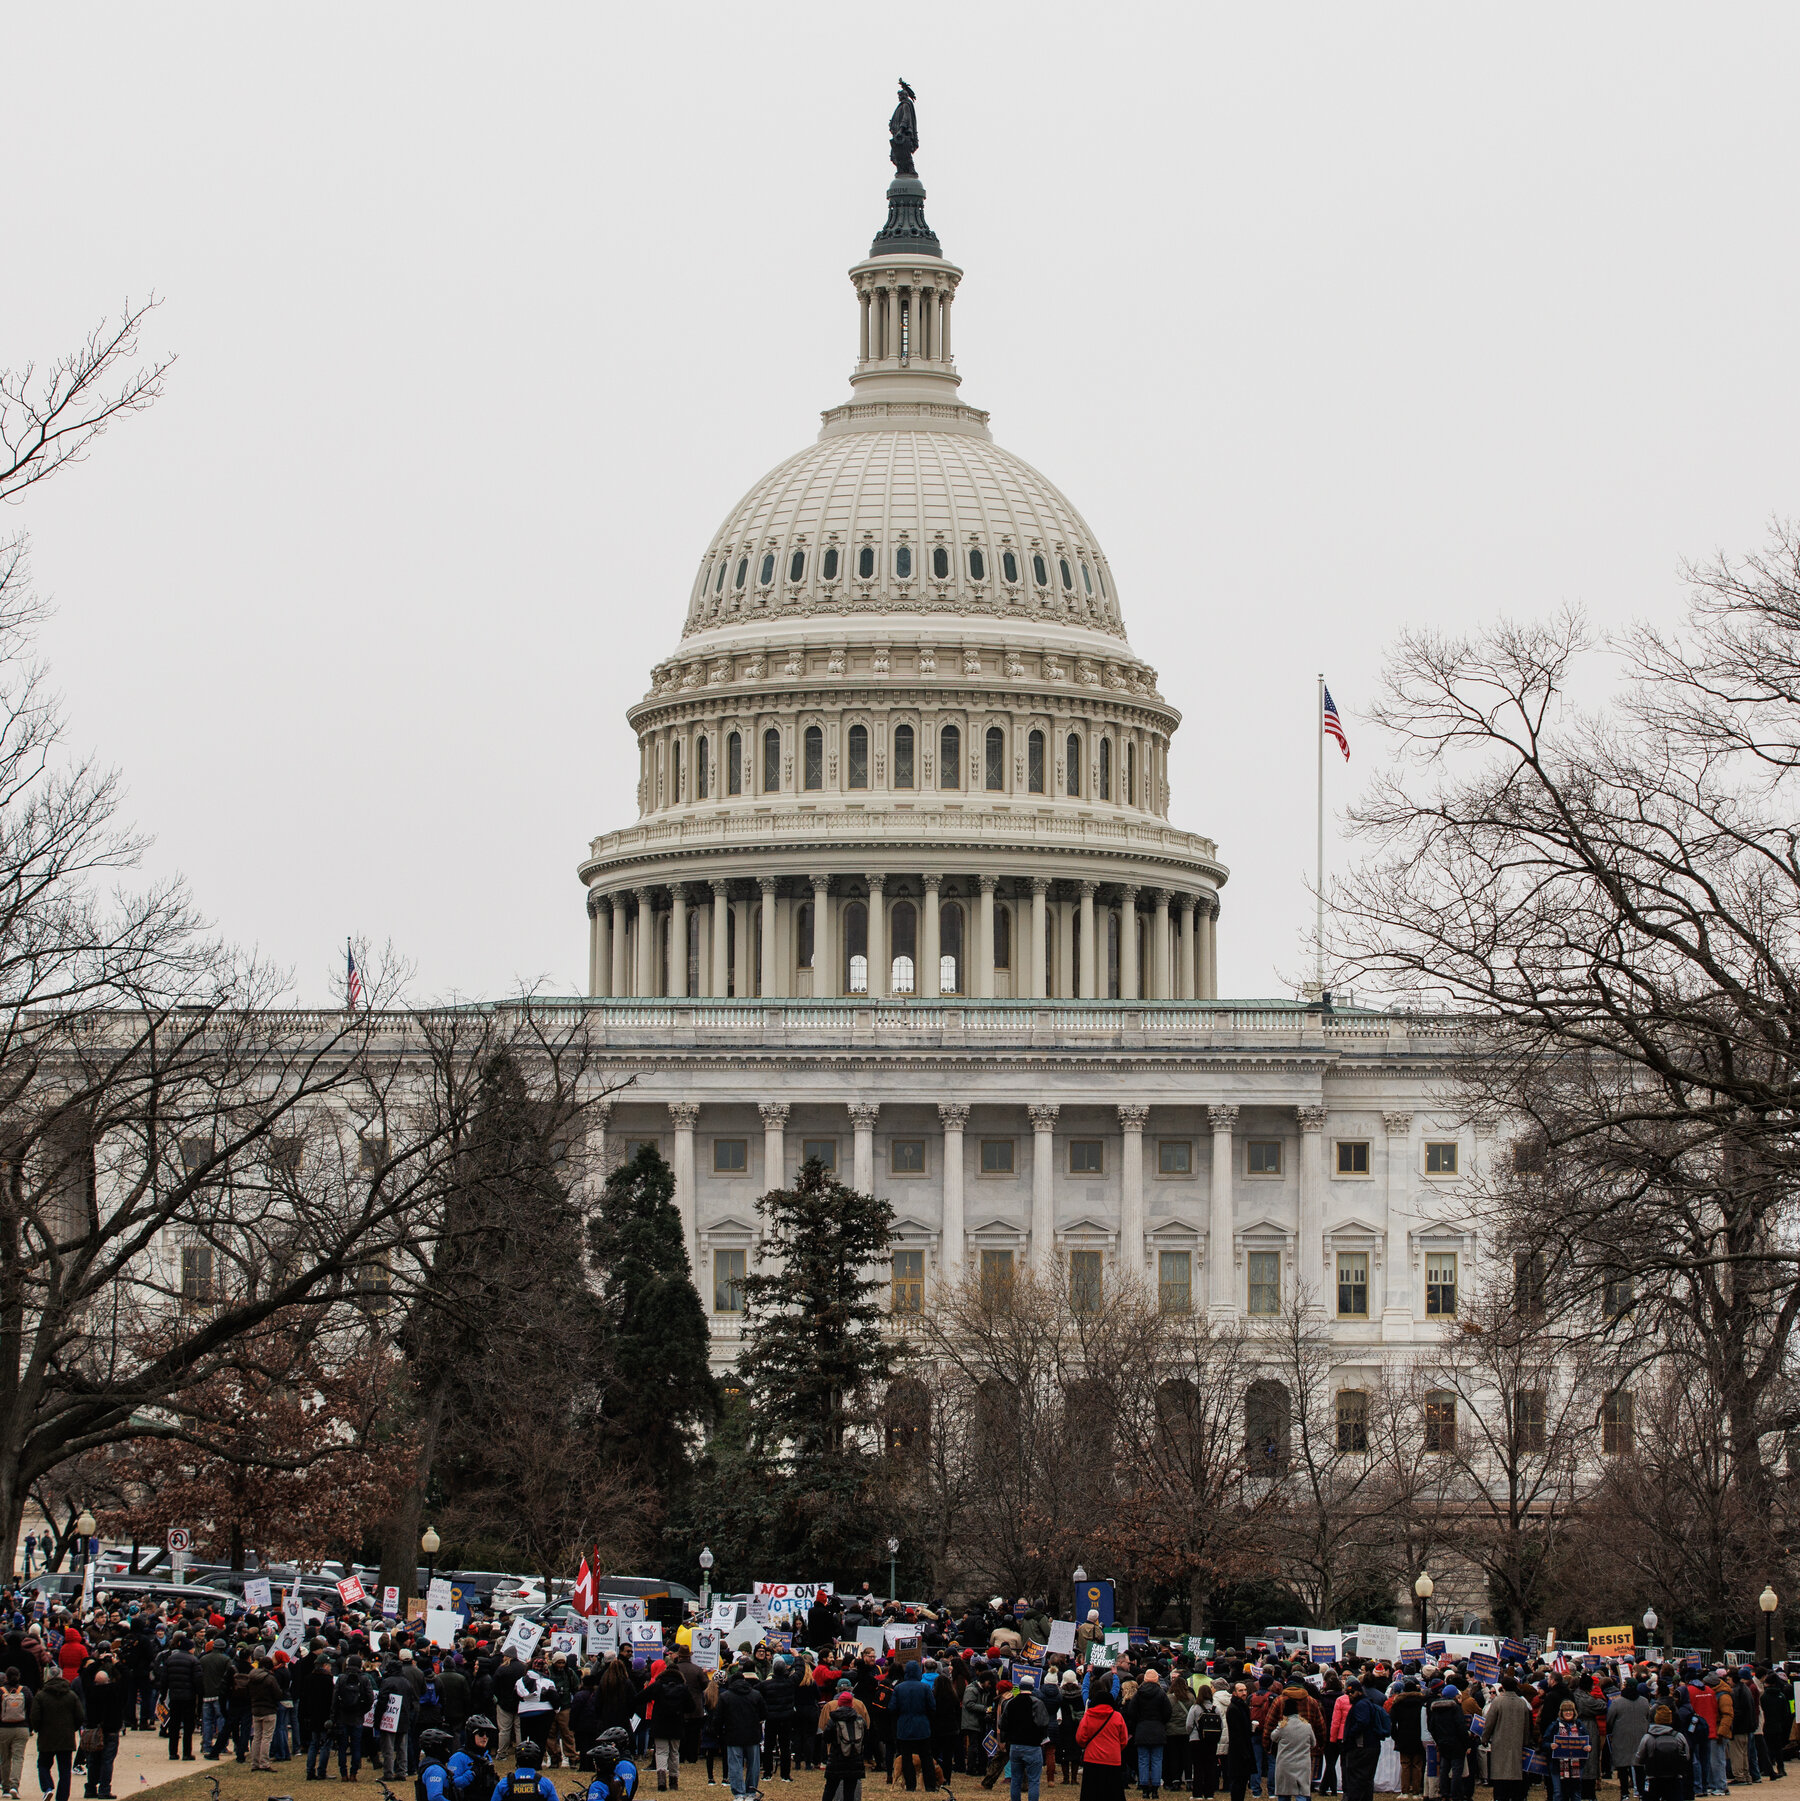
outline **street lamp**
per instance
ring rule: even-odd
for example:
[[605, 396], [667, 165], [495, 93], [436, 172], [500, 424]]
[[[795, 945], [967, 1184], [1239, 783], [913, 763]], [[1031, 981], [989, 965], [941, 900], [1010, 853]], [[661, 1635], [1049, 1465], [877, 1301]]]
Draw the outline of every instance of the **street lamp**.
[[420, 1541], [421, 1550], [426, 1556], [428, 1567], [427, 1592], [429, 1597], [431, 1584], [435, 1579], [435, 1561], [441, 1546], [441, 1540], [434, 1527], [428, 1525]]
[[1770, 1647], [1772, 1618], [1779, 1605], [1779, 1598], [1770, 1586], [1766, 1586], [1757, 1600], [1762, 1616], [1762, 1661], [1769, 1662], [1771, 1657]]
[[1645, 1629], [1647, 1643], [1651, 1642], [1659, 1622], [1658, 1616], [1653, 1607], [1648, 1607], [1642, 1617], [1642, 1623]]
[[890, 1555], [890, 1600], [897, 1600], [897, 1588], [896, 1565], [899, 1542], [897, 1538], [890, 1537], [887, 1544]]
[[1417, 1602], [1418, 1623], [1422, 1652], [1428, 1628], [1428, 1603], [1434, 1591], [1434, 1582], [1428, 1573], [1422, 1571], [1413, 1586]]
[[704, 1546], [698, 1560], [702, 1573], [701, 1602], [701, 1611], [703, 1618], [710, 1617], [710, 1571], [715, 1561], [709, 1547]]
[[90, 1540], [96, 1529], [97, 1522], [90, 1509], [85, 1506], [76, 1523], [76, 1530], [80, 1539], [81, 1566], [84, 1574], [90, 1555]]

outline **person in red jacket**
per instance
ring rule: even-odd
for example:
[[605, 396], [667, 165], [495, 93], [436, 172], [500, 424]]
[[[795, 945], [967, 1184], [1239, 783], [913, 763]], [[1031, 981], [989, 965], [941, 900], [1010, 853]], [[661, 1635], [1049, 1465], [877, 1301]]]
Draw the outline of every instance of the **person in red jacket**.
[[64, 1677], [73, 1684], [88, 1656], [88, 1647], [82, 1639], [75, 1623], [71, 1620], [65, 1629], [62, 1643], [58, 1655], [58, 1660]]
[[1125, 1791], [1124, 1752], [1132, 1736], [1122, 1714], [1112, 1705], [1107, 1685], [1097, 1681], [1090, 1686], [1090, 1702], [1076, 1729], [1076, 1742], [1083, 1759], [1081, 1801], [1121, 1801]]

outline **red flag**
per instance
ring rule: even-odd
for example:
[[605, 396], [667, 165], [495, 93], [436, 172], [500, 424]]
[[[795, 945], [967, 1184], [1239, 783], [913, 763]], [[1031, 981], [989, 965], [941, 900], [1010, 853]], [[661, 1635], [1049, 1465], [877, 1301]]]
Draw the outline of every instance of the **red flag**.
[[585, 1617], [593, 1614], [595, 1609], [596, 1583], [594, 1573], [585, 1557], [573, 1587], [572, 1601], [577, 1613]]

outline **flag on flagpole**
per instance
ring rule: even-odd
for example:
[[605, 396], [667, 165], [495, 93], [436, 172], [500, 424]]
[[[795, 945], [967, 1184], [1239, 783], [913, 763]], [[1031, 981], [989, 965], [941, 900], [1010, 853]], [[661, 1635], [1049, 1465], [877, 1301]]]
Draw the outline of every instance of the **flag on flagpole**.
[[577, 1613], [585, 1618], [595, 1613], [596, 1584], [594, 1572], [584, 1556], [573, 1588], [572, 1603]]
[[355, 962], [353, 948], [347, 939], [347, 1005], [352, 1011], [361, 1003], [363, 990], [360, 976]]
[[1328, 687], [1323, 688], [1323, 711], [1322, 730], [1335, 739], [1346, 761], [1350, 755], [1346, 736], [1338, 713]]

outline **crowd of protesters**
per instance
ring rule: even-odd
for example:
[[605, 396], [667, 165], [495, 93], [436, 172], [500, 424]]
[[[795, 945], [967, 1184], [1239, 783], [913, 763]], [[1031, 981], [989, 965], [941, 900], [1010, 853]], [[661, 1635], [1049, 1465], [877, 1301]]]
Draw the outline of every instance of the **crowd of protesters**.
[[695, 1644], [692, 1626], [665, 1629], [669, 1644], [591, 1658], [538, 1645], [522, 1657], [503, 1618], [472, 1616], [449, 1647], [430, 1644], [419, 1627], [352, 1611], [313, 1616], [286, 1642], [280, 1611], [200, 1612], [196, 1603], [100, 1605], [87, 1614], [35, 1611], [31, 1594], [0, 1593], [6, 1624], [0, 1699], [0, 1794], [16, 1798], [34, 1737], [40, 1790], [65, 1801], [79, 1772], [89, 1801], [108, 1801], [122, 1733], [162, 1734], [170, 1760], [248, 1763], [253, 1771], [304, 1758], [307, 1781], [415, 1778], [418, 1801], [499, 1801], [515, 1791], [557, 1800], [542, 1771], [608, 1769], [630, 1756], [660, 1792], [724, 1784], [741, 1801], [808, 1771], [822, 1774], [826, 1801], [859, 1801], [863, 1780], [935, 1792], [962, 1779], [1036, 1801], [1044, 1785], [1079, 1785], [1082, 1801], [1122, 1801], [1128, 1786], [1153, 1801], [1168, 1787], [1202, 1799], [1290, 1801], [1317, 1794], [1369, 1801], [1389, 1750], [1384, 1792], [1471, 1801], [1477, 1783], [1491, 1784], [1495, 1801], [1523, 1801], [1536, 1780], [1551, 1801], [1597, 1801], [1599, 1785], [1617, 1779], [1621, 1801], [1688, 1801], [1786, 1774], [1795, 1692], [1785, 1666], [1746, 1663], [1727, 1669], [1530, 1655], [1502, 1664], [1442, 1656], [1390, 1664], [1197, 1656], [1185, 1640], [1106, 1645], [1097, 1614], [1077, 1626], [1073, 1654], [1050, 1654], [1048, 1609], [995, 1602], [959, 1613], [832, 1599], [734, 1649]]

